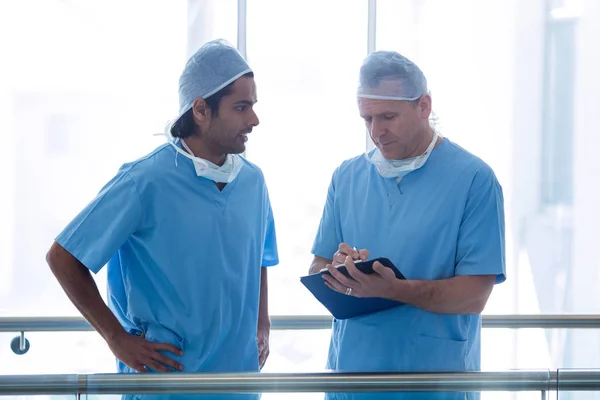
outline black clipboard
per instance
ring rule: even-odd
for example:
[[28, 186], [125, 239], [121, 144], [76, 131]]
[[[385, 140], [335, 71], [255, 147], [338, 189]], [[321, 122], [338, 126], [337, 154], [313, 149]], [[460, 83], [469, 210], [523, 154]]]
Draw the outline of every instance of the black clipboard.
[[[314, 295], [317, 300], [327, 308], [334, 318], [342, 320], [356, 317], [386, 310], [403, 305], [404, 303], [382, 298], [359, 298], [339, 293], [326, 286], [322, 274], [329, 274], [328, 270], [324, 269], [316, 273], [299, 278], [305, 287]], [[397, 279], [406, 279], [404, 276], [390, 260], [386, 258], [378, 258], [370, 260], [355, 262], [357, 269], [366, 274], [370, 274], [374, 273], [373, 266], [374, 262], [379, 261], [385, 267], [392, 269]], [[350, 277], [349, 273], [344, 265], [335, 267], [346, 276]]]

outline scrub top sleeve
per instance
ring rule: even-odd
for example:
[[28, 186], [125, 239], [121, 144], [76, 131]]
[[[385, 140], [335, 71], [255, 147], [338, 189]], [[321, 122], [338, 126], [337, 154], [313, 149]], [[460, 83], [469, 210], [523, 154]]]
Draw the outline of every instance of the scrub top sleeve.
[[276, 235], [275, 225], [274, 220], [272, 209], [269, 200], [267, 199], [268, 208], [267, 217], [267, 226], [263, 250], [262, 267], [268, 267], [277, 265], [279, 263], [277, 242]]
[[335, 171], [328, 190], [326, 201], [316, 236], [312, 248], [312, 254], [323, 258], [331, 260], [338, 249], [340, 243], [342, 243], [342, 232], [338, 206], [336, 200], [336, 181], [337, 171]]
[[56, 241], [95, 274], [103, 267], [141, 223], [143, 215], [143, 210], [139, 194], [134, 182], [127, 172], [119, 172], [100, 192], [67, 226], [57, 237]]
[[480, 170], [476, 174], [471, 185], [458, 235], [455, 275], [459, 276], [466, 275], [496, 275], [496, 283], [501, 283], [506, 279], [505, 260], [505, 227], [504, 204], [502, 189], [494, 174], [491, 170]]

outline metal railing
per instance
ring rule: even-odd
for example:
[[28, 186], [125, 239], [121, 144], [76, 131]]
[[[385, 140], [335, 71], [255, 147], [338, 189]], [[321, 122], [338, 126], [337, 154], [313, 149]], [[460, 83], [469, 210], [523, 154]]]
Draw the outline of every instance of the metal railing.
[[124, 394], [171, 393], [175, 394], [188, 393], [257, 393], [276, 392], [280, 393], [319, 392], [348, 392], [439, 391], [537, 391], [542, 392], [542, 396], [549, 391], [600, 391], [600, 370], [537, 370], [535, 371], [524, 371], [400, 374], [357, 373], [353, 374], [335, 373], [313, 373], [297, 374], [277, 373], [223, 374], [102, 374], [80, 375], [11, 375], [0, 376], [0, 395], [43, 395]]
[[[25, 332], [67, 332], [94, 331], [86, 320], [80, 317], [0, 317], [0, 332], [17, 332], [21, 334], [11, 341], [11, 349], [17, 354], [24, 354], [28, 351], [30, 344], [25, 336]], [[579, 329], [600, 329], [600, 315], [574, 315], [482, 315], [482, 327], [487, 328], [499, 328], [518, 329], [531, 328], [554, 329], [560, 328]], [[283, 316], [271, 316], [272, 330], [279, 330], [329, 329], [333, 319], [329, 316], [317, 316], [281, 315]]]
[[[482, 315], [482, 324], [483, 328], [505, 328], [512, 329], [535, 328], [553, 329], [560, 328], [568, 328], [573, 329], [577, 328], [596, 329], [600, 328], [600, 315]], [[94, 331], [86, 320], [80, 317], [0, 317], [0, 332], [55, 332], [66, 331], [70, 332], [83, 331]], [[310, 315], [305, 316], [299, 315], [278, 315], [270, 317], [273, 330], [331, 329], [332, 318], [328, 316]]]

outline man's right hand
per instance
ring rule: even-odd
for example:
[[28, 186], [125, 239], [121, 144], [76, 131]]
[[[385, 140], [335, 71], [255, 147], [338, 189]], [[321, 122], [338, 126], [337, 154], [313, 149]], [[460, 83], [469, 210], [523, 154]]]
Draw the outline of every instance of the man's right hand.
[[354, 262], [355, 261], [361, 260], [363, 261], [367, 260], [369, 256], [369, 251], [365, 249], [359, 250], [354, 249], [345, 243], [341, 243], [338, 248], [338, 251], [334, 254], [333, 261], [334, 266], [345, 263], [348, 256], [350, 256]]
[[161, 372], [171, 372], [167, 365], [179, 371], [183, 371], [183, 365], [158, 352], [161, 351], [167, 351], [177, 355], [183, 355], [182, 350], [170, 344], [164, 343], [154, 343], [146, 340], [143, 334], [141, 336], [133, 335], [124, 331], [112, 339], [107, 341], [108, 346], [116, 357], [122, 362], [138, 372], [149, 372], [147, 368]]

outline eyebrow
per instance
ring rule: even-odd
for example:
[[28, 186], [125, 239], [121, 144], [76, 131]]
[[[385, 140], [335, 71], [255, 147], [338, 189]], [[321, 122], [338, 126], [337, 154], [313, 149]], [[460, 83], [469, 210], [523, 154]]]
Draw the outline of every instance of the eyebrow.
[[378, 113], [374, 115], [361, 115], [360, 114], [361, 118], [365, 119], [368, 117], [379, 117], [392, 114], [395, 115], [399, 115], [400, 113], [396, 111], [383, 111], [385, 112]]
[[244, 105], [253, 106], [256, 102], [257, 101], [253, 102], [249, 100], [240, 100], [236, 102], [235, 101], [234, 105]]

